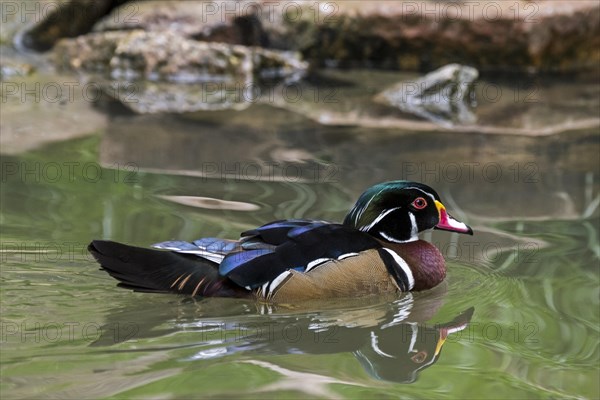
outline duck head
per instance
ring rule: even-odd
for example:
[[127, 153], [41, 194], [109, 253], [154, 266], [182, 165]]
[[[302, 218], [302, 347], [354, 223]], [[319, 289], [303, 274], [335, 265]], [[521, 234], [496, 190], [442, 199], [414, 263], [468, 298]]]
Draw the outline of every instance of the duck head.
[[417, 241], [419, 233], [433, 229], [437, 229], [473, 235], [473, 231], [469, 226], [455, 219], [446, 211], [446, 207], [441, 203], [439, 195], [429, 186], [415, 182], [399, 180], [381, 183], [371, 187], [362, 194], [344, 220], [344, 224], [368, 233], [382, 241], [396, 243], [405, 243]]

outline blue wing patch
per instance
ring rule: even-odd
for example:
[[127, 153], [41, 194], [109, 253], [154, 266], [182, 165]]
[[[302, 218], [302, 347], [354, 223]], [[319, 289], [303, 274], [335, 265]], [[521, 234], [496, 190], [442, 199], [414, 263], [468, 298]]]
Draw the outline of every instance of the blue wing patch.
[[296, 227], [288, 232], [287, 235], [290, 238], [294, 238], [304, 233], [321, 226], [326, 225], [325, 223], [321, 222], [314, 222], [316, 223], [312, 223], [309, 225]]
[[290, 229], [301, 226], [310, 225], [316, 221], [309, 220], [293, 219], [288, 220], [281, 220], [269, 223], [254, 229], [250, 231], [262, 232], [263, 231], [273, 229], [288, 228]]
[[288, 233], [296, 228], [299, 228], [308, 226], [312, 226], [316, 224], [321, 225], [326, 224], [326, 222], [321, 221], [292, 219], [294, 220], [282, 220], [273, 222], [251, 230], [246, 231], [241, 234], [242, 238], [255, 236], [260, 238], [265, 243], [276, 245], [280, 245], [288, 240]]
[[226, 256], [221, 263], [219, 267], [219, 271], [220, 275], [224, 276], [228, 274], [235, 269], [244, 264], [258, 257], [263, 256], [274, 252], [270, 249], [260, 249], [258, 250], [252, 250], [232, 253]]

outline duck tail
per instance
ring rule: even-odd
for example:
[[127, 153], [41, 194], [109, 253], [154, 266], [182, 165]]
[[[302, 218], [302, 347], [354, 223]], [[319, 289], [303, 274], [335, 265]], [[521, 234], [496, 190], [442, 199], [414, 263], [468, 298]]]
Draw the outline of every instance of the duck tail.
[[181, 254], [169, 251], [155, 250], [130, 246], [110, 241], [94, 240], [88, 246], [88, 250], [94, 257], [105, 271], [120, 282], [118, 286], [142, 292], [174, 293], [206, 297], [251, 297], [251, 292], [235, 284], [227, 278], [219, 275], [218, 264], [194, 255]]

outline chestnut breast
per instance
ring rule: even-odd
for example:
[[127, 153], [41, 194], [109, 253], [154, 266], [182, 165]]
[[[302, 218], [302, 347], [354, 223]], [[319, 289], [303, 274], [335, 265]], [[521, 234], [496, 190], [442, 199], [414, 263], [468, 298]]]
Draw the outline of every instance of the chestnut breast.
[[444, 258], [438, 249], [432, 244], [423, 240], [412, 241], [414, 242], [402, 243], [394, 243], [379, 241], [382, 245], [394, 251], [407, 262], [412, 272], [415, 283], [413, 290], [417, 291], [429, 289], [435, 287], [445, 279], [446, 273], [446, 266]]

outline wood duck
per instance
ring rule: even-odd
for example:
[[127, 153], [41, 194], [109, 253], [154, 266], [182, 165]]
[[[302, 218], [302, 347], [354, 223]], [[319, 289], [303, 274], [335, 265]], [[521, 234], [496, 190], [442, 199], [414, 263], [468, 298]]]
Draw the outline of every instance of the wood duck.
[[305, 300], [353, 297], [396, 292], [417, 291], [433, 288], [445, 279], [446, 271], [444, 258], [435, 246], [418, 238], [419, 233], [433, 229], [472, 234], [472, 228], [450, 216], [434, 190], [421, 183], [406, 181], [391, 181], [375, 185], [364, 192], [341, 224], [322, 221], [294, 219], [276, 221], [242, 233], [240, 240], [204, 238], [192, 242], [170, 241], [153, 245], [157, 250], [134, 247], [110, 241], [93, 240], [87, 248], [104, 269], [120, 282], [119, 286], [143, 292], [169, 292], [194, 296], [255, 298], [262, 301], [289, 304]]

